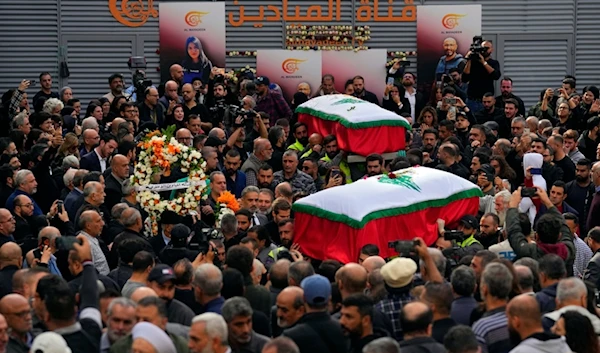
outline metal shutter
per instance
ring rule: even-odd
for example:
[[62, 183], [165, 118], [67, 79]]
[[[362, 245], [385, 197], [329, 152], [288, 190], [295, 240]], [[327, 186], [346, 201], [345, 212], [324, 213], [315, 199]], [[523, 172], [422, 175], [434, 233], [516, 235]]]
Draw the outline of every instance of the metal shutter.
[[523, 35], [500, 35], [498, 46], [503, 48], [503, 63], [502, 70], [503, 76], [510, 76], [513, 80], [513, 93], [523, 100], [527, 109], [539, 100], [541, 90], [547, 88], [558, 88], [565, 75], [570, 73], [571, 61], [572, 35]]
[[[56, 0], [29, 0], [25, 1], [3, 0], [0, 4], [0, 26], [4, 35], [0, 44], [0, 95], [9, 89], [16, 89], [23, 79], [34, 79], [39, 82], [38, 76], [43, 71], [49, 71], [53, 78], [54, 91], [58, 91], [60, 87], [58, 72], [58, 6]], [[28, 90], [30, 100], [39, 89], [39, 83]]]
[[598, 68], [598, 49], [600, 45], [598, 38], [600, 31], [600, 23], [598, 20], [600, 17], [600, 6], [598, 0], [577, 0], [577, 21], [576, 44], [576, 69], [577, 87], [580, 89], [587, 85], [600, 85], [600, 74]]

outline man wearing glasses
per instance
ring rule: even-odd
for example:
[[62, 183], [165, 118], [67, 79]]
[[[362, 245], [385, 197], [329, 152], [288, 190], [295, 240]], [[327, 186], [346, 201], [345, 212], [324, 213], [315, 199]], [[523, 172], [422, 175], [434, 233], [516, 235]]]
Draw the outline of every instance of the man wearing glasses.
[[185, 128], [182, 128], [176, 131], [176, 140], [180, 143], [186, 146], [190, 147], [192, 146], [193, 138], [191, 131]]
[[0, 246], [8, 242], [15, 241], [12, 235], [14, 232], [16, 227], [16, 223], [15, 219], [8, 209], [0, 208]]
[[34, 206], [32, 200], [28, 196], [24, 195], [18, 195], [15, 199], [13, 205], [13, 212], [15, 216], [15, 230], [13, 236], [15, 237], [15, 241], [20, 241], [24, 239], [28, 236], [32, 235], [31, 227], [28, 222], [29, 217], [33, 215]]
[[0, 311], [5, 317], [8, 328], [8, 339], [7, 352], [26, 352], [30, 349], [34, 336], [32, 329], [32, 318], [30, 305], [26, 298], [19, 294], [9, 294], [0, 299]]

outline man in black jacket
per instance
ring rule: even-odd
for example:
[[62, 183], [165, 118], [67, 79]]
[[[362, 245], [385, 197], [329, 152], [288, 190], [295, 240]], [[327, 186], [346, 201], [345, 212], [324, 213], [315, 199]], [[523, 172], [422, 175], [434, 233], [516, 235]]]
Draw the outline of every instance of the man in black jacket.
[[[98, 352], [102, 333], [102, 323], [99, 308], [99, 296], [97, 288], [97, 276], [92, 259], [91, 249], [88, 238], [79, 234], [78, 239], [80, 243], [74, 244], [74, 248], [82, 262], [84, 267], [80, 291], [80, 301], [78, 307], [75, 299], [75, 295], [64, 280], [52, 275], [41, 278], [38, 284], [36, 296], [34, 302], [40, 300], [47, 314], [43, 322], [49, 330], [61, 334], [73, 352]], [[79, 317], [77, 320], [77, 308], [80, 308]]]
[[156, 256], [156, 255], [150, 242], [140, 233], [143, 228], [142, 218], [140, 213], [137, 209], [130, 207], [123, 211], [121, 215], [121, 223], [127, 228], [115, 238], [108, 259], [110, 268], [116, 267], [118, 262], [118, 252], [120, 244], [127, 239], [134, 239], [138, 240], [144, 244], [144, 250]]
[[354, 92], [354, 96], [377, 105], [379, 105], [378, 97], [373, 93], [365, 89], [364, 80], [363, 76], [355, 76], [353, 79]]
[[8, 242], [0, 247], [0, 298], [12, 292], [12, 280], [14, 273], [20, 269], [23, 262], [23, 258], [21, 248], [15, 242]]
[[591, 249], [594, 252], [594, 256], [590, 260], [584, 272], [584, 280], [589, 281], [597, 286], [600, 285], [600, 252], [597, 250], [600, 250], [600, 227], [593, 227], [588, 233], [587, 242]]
[[283, 332], [283, 336], [291, 338], [298, 346], [301, 353], [310, 353], [314, 352], [327, 353], [344, 353], [348, 352], [348, 342], [344, 335], [340, 324], [331, 318], [327, 311], [328, 305], [331, 295], [331, 285], [328, 279], [320, 275], [313, 275], [306, 278], [301, 282], [301, 286], [304, 291], [304, 297], [306, 309], [306, 314], [298, 321], [294, 327], [287, 329]]
[[344, 299], [342, 303], [340, 323], [344, 332], [350, 339], [350, 353], [362, 353], [364, 346], [375, 339], [387, 336], [386, 334], [375, 330], [372, 319], [373, 317], [373, 302], [371, 298], [363, 294], [354, 294]]
[[416, 301], [405, 305], [400, 314], [400, 319], [405, 340], [400, 343], [401, 352], [413, 353], [426, 351], [432, 353], [445, 353], [446, 351], [443, 345], [437, 342], [431, 337], [433, 318], [433, 313], [427, 305], [421, 302]]

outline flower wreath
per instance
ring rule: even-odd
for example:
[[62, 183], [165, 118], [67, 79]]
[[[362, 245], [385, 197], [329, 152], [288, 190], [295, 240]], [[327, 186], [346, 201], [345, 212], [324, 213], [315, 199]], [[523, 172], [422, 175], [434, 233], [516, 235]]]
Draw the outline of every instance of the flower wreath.
[[234, 195], [228, 191], [224, 191], [218, 198], [216, 203], [218, 208], [216, 219], [216, 227], [220, 229], [221, 220], [225, 214], [235, 214], [240, 208], [240, 206]]
[[[141, 206], [149, 215], [151, 233], [154, 235], [158, 234], [158, 221], [165, 210], [170, 210], [182, 215], [187, 215], [191, 211], [196, 211], [206, 186], [206, 176], [204, 172], [206, 165], [199, 151], [179, 143], [174, 137], [175, 126], [173, 125], [165, 130], [148, 132], [138, 145], [141, 150], [134, 168], [134, 173], [131, 177], [132, 185], [138, 186], [137, 199]], [[171, 175], [171, 170], [178, 166], [183, 173], [188, 173], [188, 180], [190, 184], [184, 194], [171, 200], [165, 200], [160, 197], [159, 191], [171, 190], [173, 188], [160, 188], [161, 184], [155, 184], [156, 176], [160, 174], [167, 176]]]

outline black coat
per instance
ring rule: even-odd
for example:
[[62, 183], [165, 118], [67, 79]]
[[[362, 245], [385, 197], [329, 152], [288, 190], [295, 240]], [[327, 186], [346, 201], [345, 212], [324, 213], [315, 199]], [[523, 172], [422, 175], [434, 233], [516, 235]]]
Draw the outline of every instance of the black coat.
[[336, 321], [326, 312], [306, 313], [294, 326], [284, 331], [283, 335], [293, 340], [299, 348], [300, 353], [312, 353], [316, 352], [323, 353], [346, 353], [349, 349], [349, 344], [348, 339], [344, 335], [340, 324]]
[[123, 196], [122, 191], [122, 185], [115, 177], [112, 173], [105, 178], [105, 191], [106, 195], [104, 204], [110, 212], [112, 210], [113, 206], [120, 202]]
[[156, 254], [147, 239], [140, 234], [130, 229], [126, 229], [114, 239], [111, 249], [109, 257], [109, 267], [112, 262], [113, 266], [110, 268], [114, 268], [118, 262], [118, 247], [124, 240], [129, 239], [136, 239], [141, 241], [144, 245], [144, 250], [156, 256]]
[[600, 252], [597, 250], [593, 257], [590, 259], [584, 272], [584, 280], [589, 281], [595, 285], [597, 289], [600, 284]]
[[14, 265], [9, 265], [0, 270], [0, 298], [4, 297], [4, 296], [9, 294], [13, 292], [12, 284], [12, 280], [15, 273], [20, 268]]
[[102, 172], [99, 158], [97, 154], [93, 151], [80, 158], [80, 167], [81, 169], [85, 169], [89, 171], [93, 171]]

